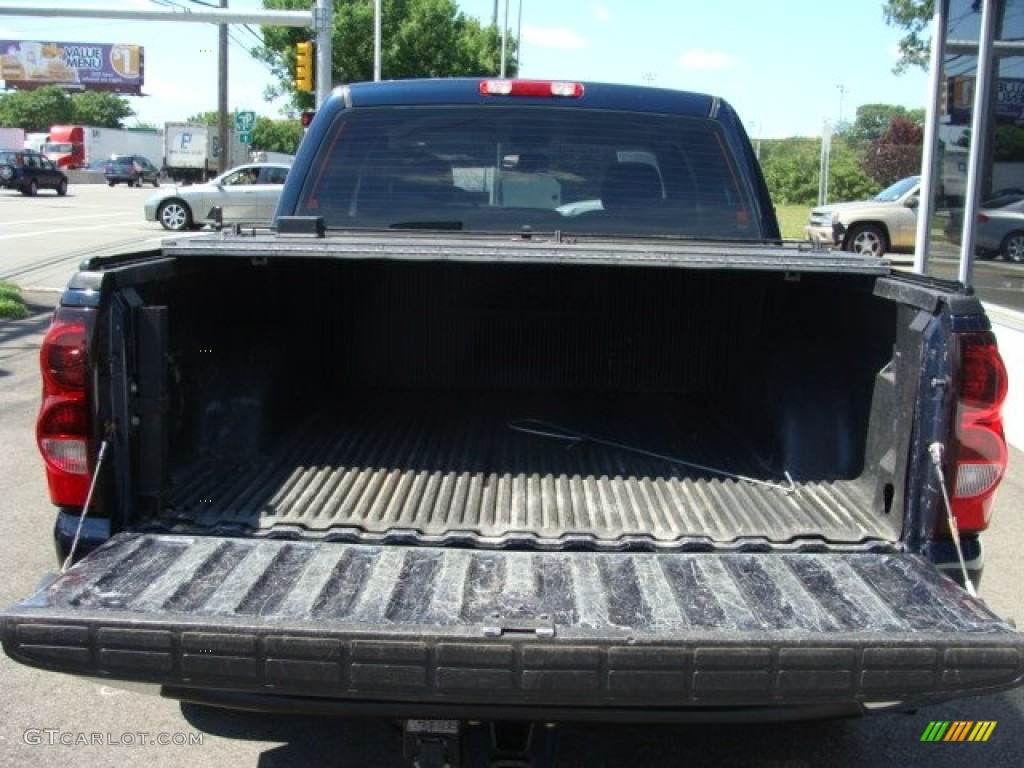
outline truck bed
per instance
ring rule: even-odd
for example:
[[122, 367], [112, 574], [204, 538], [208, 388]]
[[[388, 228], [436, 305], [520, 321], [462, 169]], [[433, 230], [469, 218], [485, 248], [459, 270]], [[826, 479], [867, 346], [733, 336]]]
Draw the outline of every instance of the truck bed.
[[898, 538], [898, 523], [890, 517], [866, 514], [863, 486], [851, 481], [788, 483], [784, 468], [758, 455], [725, 410], [698, 398], [537, 395], [463, 394], [425, 390], [399, 391], [355, 390], [337, 393], [336, 401], [311, 410], [270, 455], [202, 460], [179, 470], [170, 494], [167, 518], [209, 529], [232, 524], [272, 534], [328, 535], [331, 539], [500, 547], [512, 545], [552, 549], [574, 545], [615, 549], [730, 547], [762, 548], [767, 542], [790, 548], [881, 546]]

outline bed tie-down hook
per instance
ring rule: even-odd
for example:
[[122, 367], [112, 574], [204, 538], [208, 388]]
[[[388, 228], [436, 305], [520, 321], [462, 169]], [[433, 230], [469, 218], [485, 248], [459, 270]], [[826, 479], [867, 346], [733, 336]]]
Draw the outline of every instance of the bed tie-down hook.
[[647, 457], [656, 459], [721, 477], [732, 479], [782, 492], [788, 495], [796, 491], [797, 487], [788, 471], [784, 471], [785, 483], [766, 481], [733, 472], [704, 465], [630, 445], [609, 440], [552, 423], [534, 419], [524, 419], [510, 422], [509, 428], [517, 432], [557, 440], [575, 445], [588, 442]]

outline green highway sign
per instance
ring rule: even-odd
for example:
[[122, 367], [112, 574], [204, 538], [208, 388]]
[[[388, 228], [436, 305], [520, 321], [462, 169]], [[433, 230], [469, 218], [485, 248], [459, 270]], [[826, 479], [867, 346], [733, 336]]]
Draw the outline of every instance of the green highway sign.
[[254, 111], [239, 111], [235, 113], [235, 129], [240, 133], [251, 133], [255, 123], [256, 116]]
[[252, 131], [240, 131], [238, 134], [238, 138], [241, 143], [248, 145], [252, 143]]

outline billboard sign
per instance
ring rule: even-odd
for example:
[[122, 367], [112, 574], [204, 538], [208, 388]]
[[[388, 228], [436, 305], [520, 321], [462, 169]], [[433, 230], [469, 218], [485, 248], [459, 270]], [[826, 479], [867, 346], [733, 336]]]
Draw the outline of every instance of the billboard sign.
[[[996, 119], [1001, 122], [1024, 122], [1024, 79], [1016, 78], [1000, 78], [993, 94], [996, 101]], [[975, 91], [975, 78], [971, 76], [956, 76], [949, 78], [947, 89], [948, 112], [951, 124], [964, 125], [970, 124]]]
[[49, 85], [56, 85], [70, 89], [111, 91], [140, 95], [144, 79], [143, 47], [136, 45], [26, 41], [22, 40], [0, 40], [0, 79], [4, 80], [8, 88], [32, 89]]

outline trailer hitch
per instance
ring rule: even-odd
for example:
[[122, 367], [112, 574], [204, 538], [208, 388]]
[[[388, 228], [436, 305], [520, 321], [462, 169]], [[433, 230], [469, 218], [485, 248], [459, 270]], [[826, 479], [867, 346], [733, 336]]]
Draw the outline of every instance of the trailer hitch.
[[556, 723], [489, 721], [472, 721], [414, 719], [405, 721], [403, 750], [405, 768], [455, 768], [477, 766], [489, 768], [540, 768], [555, 765]]

